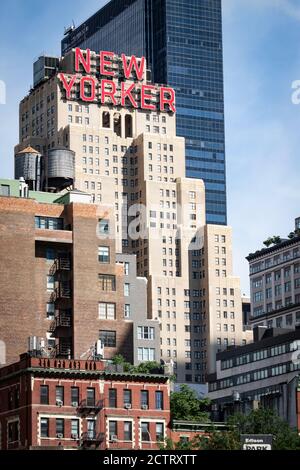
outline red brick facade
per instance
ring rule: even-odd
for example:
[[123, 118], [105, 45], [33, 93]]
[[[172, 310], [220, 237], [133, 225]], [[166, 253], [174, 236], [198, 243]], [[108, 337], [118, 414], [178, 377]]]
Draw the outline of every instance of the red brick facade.
[[[161, 432], [163, 438], [169, 437], [170, 411], [170, 385], [167, 377], [150, 375], [131, 375], [108, 371], [103, 362], [34, 358], [24, 355], [18, 363], [0, 369], [0, 413], [1, 435], [0, 441], [2, 449], [23, 449], [57, 447], [73, 449], [90, 448], [103, 449], [157, 449], [157, 443]], [[144, 404], [147, 396], [147, 405]]]
[[[116, 264], [115, 243], [113, 238], [99, 238], [98, 226], [100, 218], [109, 220], [111, 233], [114, 233], [114, 219], [109, 209], [97, 205], [79, 203], [61, 204], [44, 204], [28, 199], [8, 197], [0, 197], [0, 232], [1, 236], [0, 253], [2, 272], [0, 279], [0, 340], [6, 345], [6, 364], [17, 361], [20, 354], [27, 350], [28, 336], [56, 338], [56, 355], [68, 358], [88, 358], [88, 354], [83, 356], [99, 338], [100, 331], [113, 332], [116, 337], [115, 345], [105, 347], [105, 359], [111, 358], [117, 353], [121, 353], [128, 361], [133, 362], [133, 323], [124, 320], [123, 272], [121, 266]], [[54, 230], [35, 228], [35, 216], [49, 217], [63, 220], [64, 230]], [[98, 311], [99, 302], [108, 302], [115, 305], [115, 320], [100, 319]], [[55, 303], [55, 314], [59, 319], [67, 310], [69, 317], [69, 329], [64, 322], [54, 322], [47, 318], [47, 303]], [[99, 279], [100, 274], [112, 276], [115, 284], [114, 289], [102, 290]], [[109, 247], [109, 260], [104, 263], [99, 262], [98, 251], [99, 247]], [[54, 274], [54, 290], [47, 284], [47, 276]], [[56, 264], [61, 257], [69, 260], [69, 266], [62, 266]], [[67, 286], [66, 292], [62, 295], [60, 290], [63, 286]], [[55, 254], [49, 258], [48, 252]]]

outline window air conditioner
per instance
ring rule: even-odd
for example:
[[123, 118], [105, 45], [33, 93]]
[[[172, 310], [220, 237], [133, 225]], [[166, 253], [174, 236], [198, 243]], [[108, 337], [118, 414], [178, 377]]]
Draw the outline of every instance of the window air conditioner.
[[117, 442], [118, 438], [117, 439], [117, 435], [111, 435], [110, 437], [110, 441], [113, 442]]
[[144, 410], [148, 410], [148, 405], [142, 405], [142, 407], [140, 407]]
[[63, 438], [63, 434], [59, 433], [57, 435], [56, 433], [56, 437], [59, 439], [62, 439]]
[[63, 401], [59, 399], [57, 399], [56, 402], [56, 406], [62, 407], [63, 405]]

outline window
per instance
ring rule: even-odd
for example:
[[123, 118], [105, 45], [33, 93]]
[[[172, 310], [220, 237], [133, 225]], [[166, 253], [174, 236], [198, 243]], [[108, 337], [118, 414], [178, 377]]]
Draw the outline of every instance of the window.
[[148, 441], [152, 440], [150, 438], [149, 423], [147, 422], [143, 422], [141, 423], [141, 427], [142, 441], [150, 442]]
[[95, 406], [95, 388], [87, 388], [87, 406]]
[[130, 285], [129, 283], [125, 283], [124, 286], [124, 296], [128, 297], [130, 294]]
[[153, 348], [138, 348], [138, 361], [142, 362], [155, 361], [155, 349]]
[[77, 419], [72, 419], [71, 422], [71, 437], [75, 439], [79, 437], [79, 420]]
[[9, 422], [8, 425], [8, 443], [14, 443], [19, 441], [19, 421], [15, 420], [17, 421]]
[[155, 336], [155, 329], [152, 327], [138, 327], [138, 339], [143, 340], [154, 340]]
[[79, 388], [77, 387], [71, 387], [71, 404], [73, 407], [77, 407], [79, 403]]
[[105, 320], [116, 320], [116, 305], [113, 303], [108, 303], [103, 302], [99, 303], [99, 318]]
[[46, 307], [47, 317], [49, 320], [53, 320], [54, 319], [55, 311], [55, 304], [53, 303], [47, 303]]
[[164, 424], [162, 423], [156, 423], [156, 441], [158, 442], [163, 440], [164, 438]]
[[130, 421], [125, 421], [124, 424], [124, 440], [127, 441], [132, 441], [132, 422]]
[[101, 234], [105, 235], [109, 235], [110, 231], [110, 227], [109, 220], [107, 219], [100, 219], [98, 225], [100, 235]]
[[109, 247], [101, 246], [102, 247], [98, 247], [98, 258], [99, 262], [104, 263], [109, 263], [110, 261], [110, 251]]
[[130, 264], [129, 262], [125, 262], [124, 265], [124, 273], [127, 277], [129, 274]]
[[104, 347], [111, 347], [115, 348], [116, 346], [116, 331], [112, 331], [100, 330], [99, 339], [101, 340]]
[[112, 388], [113, 389], [109, 389], [109, 407], [112, 408], [117, 408], [117, 390]]
[[156, 391], [155, 394], [155, 399], [156, 409], [158, 410], [162, 410], [164, 409], [163, 402], [163, 392], [161, 391]]
[[131, 316], [131, 305], [129, 304], [125, 304], [124, 307], [124, 318], [130, 318]]
[[150, 406], [149, 405], [149, 392], [146, 390], [141, 390], [140, 394], [140, 398], [141, 408]]
[[103, 291], [115, 291], [116, 289], [116, 277], [113, 275], [99, 274], [100, 288]]
[[56, 437], [59, 438], [63, 438], [64, 436], [64, 419], [59, 418], [57, 419], [56, 420]]
[[40, 425], [40, 434], [42, 438], [48, 438], [49, 436], [49, 419], [47, 418], [41, 418]]
[[109, 437], [110, 441], [115, 439], [118, 436], [117, 421], [109, 421]]
[[63, 225], [63, 219], [61, 218], [53, 218], [37, 216], [35, 218], [35, 227], [36, 229], [57, 230], [62, 230], [64, 229]]
[[48, 405], [49, 403], [49, 387], [46, 385], [41, 385], [40, 388], [40, 404], [44, 405]]
[[56, 386], [56, 405], [60, 406], [64, 404], [64, 387], [62, 386]]
[[123, 394], [124, 406], [127, 405], [131, 405], [132, 403], [132, 394], [131, 390], [125, 389], [124, 388]]
[[47, 290], [50, 291], [54, 291], [55, 284], [54, 277], [55, 276], [48, 275], [47, 278]]

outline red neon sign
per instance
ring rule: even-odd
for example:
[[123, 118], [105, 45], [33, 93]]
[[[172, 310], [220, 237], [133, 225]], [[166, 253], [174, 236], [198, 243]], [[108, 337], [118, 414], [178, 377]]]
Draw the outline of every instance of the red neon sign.
[[[109, 51], [100, 51], [99, 57], [100, 64], [97, 76], [92, 70], [91, 53], [90, 49], [83, 51], [76, 47], [75, 52], [75, 71], [70, 74], [60, 73], [58, 77], [64, 90], [65, 90], [67, 99], [71, 99], [71, 94], [73, 89], [79, 81], [80, 91], [80, 99], [85, 102], [95, 102], [99, 101], [103, 104], [111, 104], [124, 107], [129, 105], [137, 109], [141, 109], [153, 111], [157, 110], [157, 105], [153, 103], [155, 97], [158, 97], [159, 103], [159, 110], [163, 112], [176, 112], [175, 101], [175, 89], [166, 86], [162, 87], [154, 85], [147, 84], [144, 79], [146, 72], [146, 61], [143, 56], [140, 60], [134, 55], [128, 58], [123, 53], [119, 62], [119, 72], [128, 80], [132, 80], [133, 84], [129, 84], [122, 81], [120, 85], [112, 79], [116, 78], [117, 73], [114, 62], [115, 54]], [[98, 78], [99, 73], [101, 77], [111, 77], [109, 78]]]

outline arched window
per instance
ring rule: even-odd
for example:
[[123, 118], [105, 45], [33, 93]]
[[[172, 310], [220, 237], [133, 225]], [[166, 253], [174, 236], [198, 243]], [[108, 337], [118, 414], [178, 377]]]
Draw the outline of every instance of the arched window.
[[105, 128], [110, 128], [110, 113], [108, 112], [103, 112], [102, 115], [102, 127]]
[[133, 137], [132, 120], [132, 116], [130, 115], [126, 115], [125, 118], [125, 138], [129, 137]]
[[114, 131], [117, 135], [117, 136], [121, 137], [121, 117], [120, 113], [115, 113], [114, 116]]

